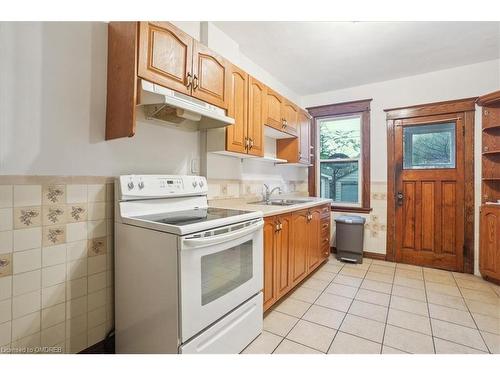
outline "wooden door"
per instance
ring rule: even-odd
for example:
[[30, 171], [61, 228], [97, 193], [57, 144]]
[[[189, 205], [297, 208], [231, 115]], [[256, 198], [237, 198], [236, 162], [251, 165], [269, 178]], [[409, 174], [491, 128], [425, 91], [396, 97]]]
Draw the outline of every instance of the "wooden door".
[[263, 285], [264, 283], [263, 296], [264, 310], [268, 309], [277, 300], [276, 289], [276, 260], [275, 241], [277, 228], [276, 217], [266, 217], [264, 223], [263, 233], [264, 241], [264, 276]]
[[479, 265], [482, 276], [485, 276], [500, 280], [500, 207], [492, 207], [484, 206], [481, 208], [480, 237], [480, 242]]
[[266, 107], [267, 90], [266, 86], [254, 78], [249, 75], [248, 96], [248, 134], [249, 142], [248, 153], [257, 156], [264, 156], [264, 125], [267, 116]]
[[292, 288], [292, 279], [290, 255], [292, 247], [292, 214], [285, 214], [277, 217], [279, 229], [276, 233], [276, 276], [277, 298], [279, 298], [287, 293]]
[[309, 272], [314, 269], [322, 262], [323, 258], [322, 254], [321, 219], [321, 209], [318, 207], [314, 207], [310, 209], [308, 228], [309, 236], [308, 268]]
[[230, 63], [220, 56], [209, 49], [201, 43], [194, 41], [193, 52], [193, 83], [192, 96], [209, 103], [224, 109], [228, 109], [230, 87], [229, 83], [230, 79], [230, 72], [231, 68]]
[[183, 32], [168, 22], [140, 22], [139, 27], [138, 76], [149, 81], [185, 94], [191, 94], [192, 62], [193, 45], [194, 41], [189, 35]]
[[395, 184], [396, 190], [395, 215], [396, 261], [406, 263], [457, 271], [463, 271], [465, 190], [464, 169], [464, 127], [462, 117], [458, 114], [421, 117], [395, 121]]
[[292, 283], [295, 284], [305, 277], [308, 271], [307, 262], [307, 255], [309, 244], [309, 233], [308, 210], [301, 210], [292, 213], [292, 228], [293, 234], [292, 238], [293, 244], [291, 255], [291, 265]]
[[274, 128], [281, 131], [283, 130], [284, 120], [282, 111], [282, 107], [284, 98], [280, 95], [274, 91], [267, 87], [266, 104], [266, 119], [265, 124]]
[[305, 111], [300, 111], [299, 116], [299, 158], [298, 162], [304, 164], [310, 164], [310, 129], [311, 118]]
[[226, 128], [226, 147], [227, 151], [242, 153], [247, 153], [247, 145], [246, 141], [248, 136], [247, 132], [248, 128], [248, 74], [244, 71], [235, 66], [232, 66], [230, 76], [230, 87], [231, 93], [228, 108], [228, 116], [234, 118], [235, 123]]
[[283, 129], [286, 132], [293, 135], [297, 135], [298, 124], [299, 118], [299, 112], [298, 107], [291, 102], [285, 99], [282, 105], [282, 115], [285, 121]]

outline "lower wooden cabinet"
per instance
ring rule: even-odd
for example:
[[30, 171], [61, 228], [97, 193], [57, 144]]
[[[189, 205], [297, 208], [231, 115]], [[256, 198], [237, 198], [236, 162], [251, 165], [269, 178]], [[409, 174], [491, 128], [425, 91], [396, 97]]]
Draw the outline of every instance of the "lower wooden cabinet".
[[481, 207], [480, 222], [480, 242], [479, 265], [480, 271], [482, 276], [494, 280], [492, 281], [500, 282], [500, 207], [488, 206], [486, 205]]
[[[329, 244], [330, 234], [329, 228], [330, 212], [328, 205], [324, 205], [265, 218], [264, 233], [264, 310], [268, 309], [317, 268], [329, 256], [330, 250]], [[324, 245], [328, 241], [328, 251]], [[328, 221], [328, 226], [324, 225]]]

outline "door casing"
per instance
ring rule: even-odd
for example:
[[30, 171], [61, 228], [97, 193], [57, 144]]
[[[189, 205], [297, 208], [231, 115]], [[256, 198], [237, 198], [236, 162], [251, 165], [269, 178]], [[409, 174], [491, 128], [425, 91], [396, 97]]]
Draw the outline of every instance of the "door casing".
[[464, 156], [465, 160], [464, 179], [464, 252], [463, 272], [474, 273], [474, 146], [474, 121], [476, 97], [464, 99], [389, 109], [385, 109], [387, 124], [387, 176], [388, 180], [387, 203], [387, 229], [386, 260], [395, 261], [396, 255], [396, 175], [395, 170], [396, 166], [395, 153], [395, 130], [397, 121], [411, 118], [444, 115], [458, 116], [462, 119], [464, 126]]

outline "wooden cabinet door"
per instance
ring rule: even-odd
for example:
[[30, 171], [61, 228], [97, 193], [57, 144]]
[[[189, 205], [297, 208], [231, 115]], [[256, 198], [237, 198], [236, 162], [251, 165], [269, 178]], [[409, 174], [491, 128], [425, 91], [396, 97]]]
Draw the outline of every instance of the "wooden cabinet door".
[[267, 217], [265, 219], [263, 231], [264, 243], [264, 281], [263, 279], [264, 287], [263, 291], [264, 309], [265, 311], [277, 300], [276, 289], [276, 253], [275, 249], [276, 217]]
[[479, 263], [481, 274], [484, 276], [488, 276], [500, 280], [500, 208], [481, 207], [480, 240], [480, 246]]
[[292, 288], [292, 279], [290, 255], [292, 246], [292, 214], [285, 214], [277, 217], [280, 228], [276, 235], [276, 276], [277, 298], [279, 298], [287, 293]]
[[301, 210], [293, 213], [292, 216], [292, 230], [293, 234], [292, 238], [293, 244], [291, 255], [291, 265], [292, 283], [296, 284], [307, 275], [308, 268], [307, 265], [307, 253], [309, 245], [309, 233], [308, 210]]
[[322, 254], [321, 231], [321, 210], [318, 206], [310, 209], [310, 220], [308, 224], [309, 240], [308, 257], [308, 271], [312, 271], [314, 269], [322, 262], [323, 258]]
[[283, 102], [282, 111], [282, 115], [285, 121], [285, 125], [283, 129], [286, 132], [290, 134], [297, 135], [298, 123], [299, 119], [298, 114], [299, 116], [299, 110], [294, 104], [289, 101], [285, 99]]
[[310, 129], [311, 119], [309, 115], [304, 111], [300, 111], [299, 116], [299, 157], [298, 162], [304, 164], [310, 164], [310, 144], [311, 146], [310, 137]]
[[193, 39], [188, 35], [167, 22], [140, 22], [139, 27], [138, 75], [141, 78], [177, 91], [186, 94], [191, 94], [191, 87], [187, 78], [193, 76], [191, 71], [192, 65]]
[[231, 93], [228, 108], [228, 116], [234, 118], [235, 123], [226, 128], [226, 147], [227, 151], [242, 153], [247, 153], [247, 147], [246, 143], [248, 126], [248, 74], [242, 70], [235, 66], [232, 66], [230, 74], [230, 87]]
[[284, 121], [282, 110], [283, 102], [284, 98], [283, 98], [277, 93], [269, 88], [267, 88], [266, 103], [266, 119], [265, 124], [274, 128], [281, 131], [283, 130]]
[[194, 41], [193, 52], [193, 75], [192, 96], [209, 103], [224, 109], [228, 108], [230, 88], [229, 82], [230, 80], [230, 63], [220, 56], [209, 49], [201, 43]]
[[266, 104], [267, 90], [266, 86], [254, 78], [249, 75], [248, 98], [248, 132], [249, 144], [248, 153], [257, 156], [264, 156], [264, 124], [267, 117]]

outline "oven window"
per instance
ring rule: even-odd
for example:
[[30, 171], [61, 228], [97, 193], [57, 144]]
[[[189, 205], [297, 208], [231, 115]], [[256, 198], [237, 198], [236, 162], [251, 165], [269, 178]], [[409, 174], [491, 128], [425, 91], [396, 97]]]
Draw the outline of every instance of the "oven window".
[[251, 279], [253, 275], [252, 254], [253, 245], [251, 239], [247, 242], [223, 251], [201, 257], [201, 268], [202, 296], [201, 294], [202, 305], [205, 305], [230, 292]]

